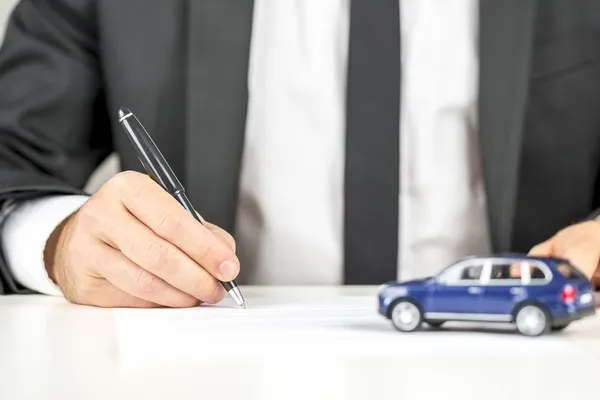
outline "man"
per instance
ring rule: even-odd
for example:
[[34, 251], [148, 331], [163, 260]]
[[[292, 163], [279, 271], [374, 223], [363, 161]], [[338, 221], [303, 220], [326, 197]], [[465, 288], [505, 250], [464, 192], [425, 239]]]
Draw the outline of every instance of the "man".
[[[2, 232], [2, 284], [4, 293], [31, 291], [63, 295], [74, 303], [111, 307], [192, 306], [200, 302], [217, 303], [225, 294], [216, 279], [254, 284], [374, 284], [432, 274], [453, 260], [472, 253], [516, 251], [567, 257], [591, 278], [600, 260], [600, 222], [593, 219], [600, 205], [598, 178], [600, 163], [600, 5], [595, 1], [528, 0], [384, 1], [350, 0], [304, 1], [23, 0], [12, 15], [0, 57], [0, 182], [4, 224]], [[210, 223], [203, 227], [146, 175], [117, 123], [116, 112], [121, 105], [131, 109], [144, 124], [183, 183], [197, 211]], [[95, 167], [112, 151], [118, 152], [123, 170], [91, 197], [80, 191]]]

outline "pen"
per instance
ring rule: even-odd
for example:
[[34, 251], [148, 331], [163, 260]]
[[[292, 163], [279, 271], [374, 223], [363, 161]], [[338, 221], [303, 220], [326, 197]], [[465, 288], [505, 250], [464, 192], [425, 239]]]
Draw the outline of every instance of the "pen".
[[[153, 141], [150, 136], [137, 118], [131, 111], [125, 108], [120, 108], [118, 112], [118, 120], [135, 150], [140, 161], [148, 174], [181, 204], [196, 220], [203, 224], [185, 193], [185, 189], [176, 176]], [[220, 282], [223, 286], [240, 307], [246, 308], [244, 299], [235, 280], [228, 282]]]

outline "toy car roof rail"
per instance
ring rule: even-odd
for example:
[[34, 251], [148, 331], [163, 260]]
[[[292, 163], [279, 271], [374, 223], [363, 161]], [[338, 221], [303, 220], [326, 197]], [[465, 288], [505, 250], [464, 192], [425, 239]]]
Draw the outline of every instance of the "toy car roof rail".
[[473, 255], [469, 255], [462, 258], [459, 260], [479, 259], [488, 258], [492, 259], [507, 258], [516, 258], [526, 260], [528, 259], [533, 260], [548, 261], [565, 262], [569, 263], [569, 260], [560, 257], [550, 256], [541, 256], [529, 255], [524, 253], [510, 252], [506, 252], [502, 253], [496, 253]]

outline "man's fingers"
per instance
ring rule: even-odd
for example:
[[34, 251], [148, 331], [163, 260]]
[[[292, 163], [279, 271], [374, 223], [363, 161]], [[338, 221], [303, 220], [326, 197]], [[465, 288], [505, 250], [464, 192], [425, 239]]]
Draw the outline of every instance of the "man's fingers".
[[528, 255], [533, 256], [553, 256], [554, 254], [554, 250], [553, 245], [551, 240], [548, 240], [537, 245], [530, 249]]
[[199, 304], [198, 299], [175, 288], [156, 276], [140, 267], [130, 260], [119, 251], [105, 244], [99, 244], [102, 248], [96, 251], [97, 257], [101, 264], [96, 266], [96, 272], [98, 273], [118, 289], [137, 298], [160, 305], [170, 307], [191, 307]]
[[121, 307], [140, 308], [149, 308], [160, 307], [160, 305], [149, 301], [138, 298], [119, 289], [102, 277], [90, 276], [86, 274], [85, 279], [80, 280], [80, 283], [71, 288], [66, 292], [62, 289], [66, 299], [75, 304], [86, 305], [109, 308]]
[[196, 211], [196, 213], [202, 222], [203, 225], [207, 228], [215, 235], [224, 242], [232, 249], [235, 254], [236, 251], [236, 243], [234, 239], [231, 234], [226, 231], [218, 226], [211, 223], [205, 220], [200, 213]]
[[190, 214], [171, 196], [167, 193], [157, 184], [148, 177], [135, 176], [131, 178], [123, 179], [124, 183], [116, 186], [121, 187], [121, 196], [123, 203], [127, 210], [159, 236], [178, 247], [197, 263], [203, 267], [214, 277], [223, 281], [231, 281], [239, 274], [239, 261], [231, 247], [200, 223]]
[[226, 231], [218, 226], [205, 221], [205, 226], [216, 236], [222, 241], [235, 253], [236, 251], [236, 243], [233, 237]]
[[89, 298], [90, 305], [108, 308], [152, 308], [161, 307], [161, 305], [145, 300], [138, 298], [119, 289], [106, 280], [104, 280], [101, 290], [99, 290]]
[[600, 269], [597, 269], [595, 273], [592, 278], [593, 283], [596, 289], [596, 290], [600, 290]]
[[132, 215], [126, 214], [120, 217], [120, 224], [128, 229], [117, 230], [112, 233], [114, 242], [118, 243], [119, 250], [132, 262], [145, 270], [150, 274], [159, 278], [175, 288], [205, 302], [213, 304], [219, 302], [225, 296], [225, 292], [221, 284], [208, 272], [195, 262], [177, 247], [157, 235], [147, 227], [139, 223]]
[[591, 276], [597, 267], [600, 255], [600, 251], [597, 244], [591, 243], [589, 238], [578, 236], [566, 238], [562, 237], [558, 237], [539, 244], [533, 247], [528, 254], [532, 256], [546, 256], [564, 258], [591, 278]]
[[561, 257], [567, 259], [570, 263], [583, 272], [591, 279], [594, 272], [598, 266], [598, 261], [600, 256], [600, 252], [595, 247], [589, 246], [581, 246], [577, 247], [573, 246], [565, 250], [560, 256]]
[[587, 277], [591, 279], [598, 268], [600, 257], [600, 223], [597, 221], [588, 221], [573, 225], [562, 230], [546, 241], [537, 245], [530, 250], [529, 255], [538, 256], [549, 256], [567, 259], [572, 264], [583, 272]]

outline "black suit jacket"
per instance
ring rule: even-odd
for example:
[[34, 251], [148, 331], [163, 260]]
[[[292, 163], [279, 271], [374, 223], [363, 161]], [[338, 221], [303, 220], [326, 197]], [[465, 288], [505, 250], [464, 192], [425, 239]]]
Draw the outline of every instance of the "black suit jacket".
[[[0, 204], [6, 214], [15, 201], [58, 193], [80, 193], [92, 171], [112, 151], [119, 153], [122, 169], [143, 170], [117, 123], [116, 112], [121, 105], [132, 109], [144, 123], [186, 187], [195, 206], [208, 219], [232, 232], [247, 105], [247, 73], [253, 1], [219, 0], [24, 0], [18, 5], [11, 18], [0, 55]], [[479, 55], [480, 59], [478, 128], [488, 202], [493, 251], [525, 251], [567, 225], [587, 217], [600, 206], [600, 3], [596, 0], [480, 0]], [[1, 292], [22, 291], [0, 261]]]

